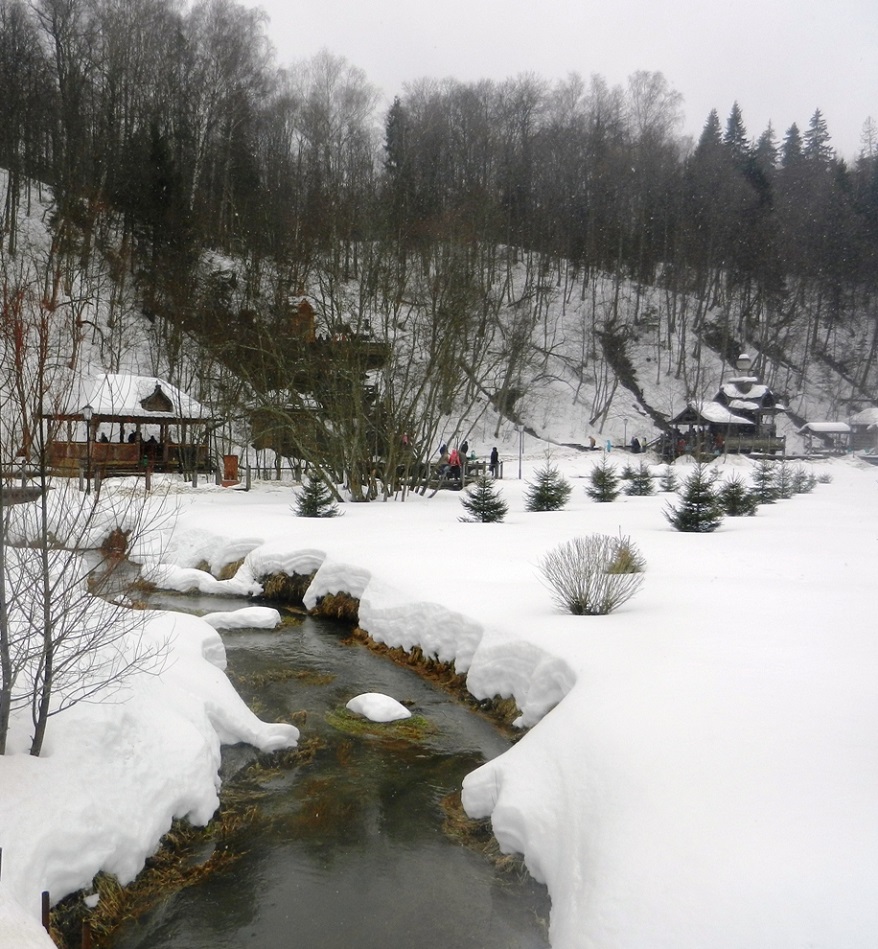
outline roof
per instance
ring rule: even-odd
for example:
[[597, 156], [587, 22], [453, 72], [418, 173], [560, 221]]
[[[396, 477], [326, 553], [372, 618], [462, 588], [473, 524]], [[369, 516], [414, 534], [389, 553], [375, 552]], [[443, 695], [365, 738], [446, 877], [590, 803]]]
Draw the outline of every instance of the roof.
[[704, 401], [700, 402], [690, 402], [684, 410], [671, 420], [671, 424], [709, 424], [732, 425], [753, 425], [752, 420], [736, 415], [719, 403], [714, 401]]
[[798, 433], [835, 434], [846, 434], [851, 432], [851, 427], [847, 423], [841, 422], [830, 422], [810, 422], [798, 429]]
[[58, 419], [82, 419], [82, 409], [86, 404], [92, 407], [94, 419], [98, 421], [163, 422], [206, 421], [213, 417], [207, 408], [184, 392], [166, 381], [153, 376], [142, 376], [127, 374], [108, 374], [104, 373], [83, 380], [76, 393], [72, 393], [67, 405], [59, 411], [51, 412], [45, 415]]

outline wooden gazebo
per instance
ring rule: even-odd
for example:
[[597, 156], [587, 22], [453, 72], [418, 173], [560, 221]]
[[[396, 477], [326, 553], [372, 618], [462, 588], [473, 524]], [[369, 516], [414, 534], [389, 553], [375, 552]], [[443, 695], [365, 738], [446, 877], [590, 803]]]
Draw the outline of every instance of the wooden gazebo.
[[124, 374], [101, 374], [84, 381], [79, 390], [79, 404], [43, 412], [44, 423], [48, 425], [49, 466], [55, 473], [73, 475], [83, 471], [102, 476], [134, 473], [145, 470], [190, 472], [212, 470], [209, 436], [213, 419], [206, 407], [166, 381], [155, 377]]

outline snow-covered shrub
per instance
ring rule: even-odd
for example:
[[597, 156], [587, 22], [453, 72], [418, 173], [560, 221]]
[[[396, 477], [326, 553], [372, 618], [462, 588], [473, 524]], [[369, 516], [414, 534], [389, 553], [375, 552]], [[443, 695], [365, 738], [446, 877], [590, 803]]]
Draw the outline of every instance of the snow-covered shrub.
[[610, 613], [633, 596], [642, 583], [645, 561], [628, 537], [622, 536], [616, 538], [601, 534], [593, 534], [585, 537], [577, 537], [560, 545], [548, 553], [540, 563], [540, 569], [551, 590], [554, 602], [564, 611], [576, 615], [602, 615]]
[[466, 522], [479, 522], [486, 523], [503, 521], [508, 511], [508, 506], [502, 499], [497, 489], [493, 478], [486, 476], [479, 476], [473, 487], [464, 492], [460, 502], [469, 516], [460, 519]]
[[535, 471], [535, 479], [533, 483], [529, 482], [525, 494], [525, 507], [528, 512], [540, 512], [561, 510], [568, 500], [572, 490], [570, 483], [563, 477], [554, 465], [547, 465]]

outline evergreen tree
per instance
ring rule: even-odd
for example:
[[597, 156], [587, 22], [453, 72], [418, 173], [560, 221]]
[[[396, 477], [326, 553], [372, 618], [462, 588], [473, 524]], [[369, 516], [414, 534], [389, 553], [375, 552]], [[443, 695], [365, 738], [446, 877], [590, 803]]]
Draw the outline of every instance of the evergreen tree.
[[794, 479], [794, 472], [791, 466], [786, 460], [782, 460], [776, 467], [775, 489], [778, 498], [783, 499], [791, 499], [795, 492]]
[[720, 525], [722, 518], [722, 509], [713, 480], [704, 464], [698, 464], [685, 483], [681, 499], [681, 504], [677, 507], [668, 506], [664, 514], [676, 530], [686, 532], [712, 532]]
[[817, 480], [813, 472], [806, 470], [803, 466], [799, 465], [794, 470], [792, 476], [792, 482], [793, 492], [797, 494], [810, 493], [816, 485]]
[[296, 497], [294, 509], [297, 516], [315, 518], [337, 516], [341, 513], [327, 486], [319, 476], [313, 471], [309, 471], [306, 483]]
[[642, 462], [638, 471], [634, 471], [625, 488], [625, 494], [631, 496], [650, 496], [655, 492], [651, 475], [647, 467]]
[[736, 166], [740, 168], [744, 168], [750, 153], [749, 144], [741, 110], [736, 101], [727, 121], [726, 130], [723, 138], [723, 142]]
[[525, 509], [530, 512], [553, 511], [562, 509], [569, 498], [572, 489], [570, 484], [560, 473], [556, 466], [548, 465], [535, 471], [535, 481], [529, 484], [525, 494]]
[[803, 156], [810, 161], [826, 166], [833, 160], [833, 150], [830, 144], [830, 136], [826, 122], [820, 110], [816, 109], [812, 116], [808, 128], [804, 134], [803, 141]]
[[757, 464], [753, 474], [753, 491], [759, 504], [768, 504], [773, 503], [779, 498], [776, 481], [775, 463], [767, 458], [763, 458]]
[[479, 522], [486, 523], [503, 521], [508, 511], [508, 506], [501, 498], [493, 478], [485, 476], [480, 476], [472, 487], [466, 490], [461, 497], [461, 503], [469, 516], [460, 519], [466, 522]]
[[678, 488], [678, 480], [674, 469], [669, 465], [667, 465], [664, 472], [660, 478], [659, 485], [662, 492], [676, 492]]
[[590, 485], [585, 489], [588, 496], [597, 502], [612, 502], [619, 495], [619, 479], [613, 466], [605, 455], [600, 463], [593, 468], [590, 477]]
[[755, 514], [759, 503], [758, 498], [751, 490], [748, 484], [736, 474], [726, 482], [719, 491], [719, 500], [725, 514], [729, 516], [751, 516]]

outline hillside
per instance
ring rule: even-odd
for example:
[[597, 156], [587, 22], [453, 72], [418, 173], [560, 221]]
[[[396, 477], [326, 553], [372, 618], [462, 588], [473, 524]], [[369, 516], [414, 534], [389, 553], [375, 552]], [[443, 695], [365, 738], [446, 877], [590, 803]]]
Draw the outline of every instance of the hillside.
[[[22, 291], [17, 317], [32, 327], [49, 326], [53, 349], [64, 356], [51, 384], [64, 390], [73, 375], [109, 371], [150, 373], [167, 379], [213, 407], [226, 419], [215, 435], [217, 455], [232, 451], [256, 461], [249, 428], [254, 408], [271, 408], [287, 429], [295, 430], [304, 412], [319, 415], [324, 434], [354, 438], [344, 424], [362, 412], [378, 444], [391, 445], [393, 431], [408, 431], [426, 459], [440, 442], [466, 437], [480, 455], [496, 444], [507, 453], [539, 454], [554, 445], [653, 440], [689, 400], [710, 399], [742, 350], [754, 357], [754, 371], [790, 410], [779, 420], [779, 433], [788, 436], [788, 451], [802, 450], [795, 431], [805, 420], [841, 419], [870, 404], [874, 369], [855, 380], [875, 331], [868, 311], [842, 325], [803, 294], [782, 319], [768, 311], [742, 313], [738, 296], [717, 291], [710, 302], [664, 283], [648, 286], [505, 247], [476, 250], [479, 269], [458, 281], [459, 259], [432, 259], [423, 267], [410, 266], [401, 300], [366, 294], [362, 279], [369, 273], [363, 249], [360, 280], [335, 281], [326, 272], [263, 316], [247, 311], [247, 262], [216, 254], [203, 255], [192, 298], [212, 301], [197, 318], [175, 320], [149, 312], [138, 283], [118, 267], [121, 247], [74, 242], [76, 253], [62, 252], [50, 229], [49, 191], [43, 203], [19, 212], [17, 253], [1, 255], [9, 320], [16, 288]], [[315, 349], [298, 342], [291, 317], [298, 299], [312, 301], [316, 333], [329, 337], [340, 326], [388, 347], [393, 356], [379, 369], [355, 361], [348, 350], [334, 362], [315, 364]], [[350, 482], [351, 469], [297, 433], [291, 455], [332, 467]], [[319, 375], [333, 398], [314, 399], [316, 382], [297, 392], [295, 379]], [[337, 380], [346, 375], [362, 381], [362, 388], [338, 390]], [[353, 396], [363, 391], [370, 393], [361, 406]], [[271, 463], [271, 452], [260, 452], [261, 464]], [[49, 302], [40, 288], [53, 288]], [[7, 340], [7, 360], [15, 355]], [[252, 371], [258, 361], [265, 376]]]

